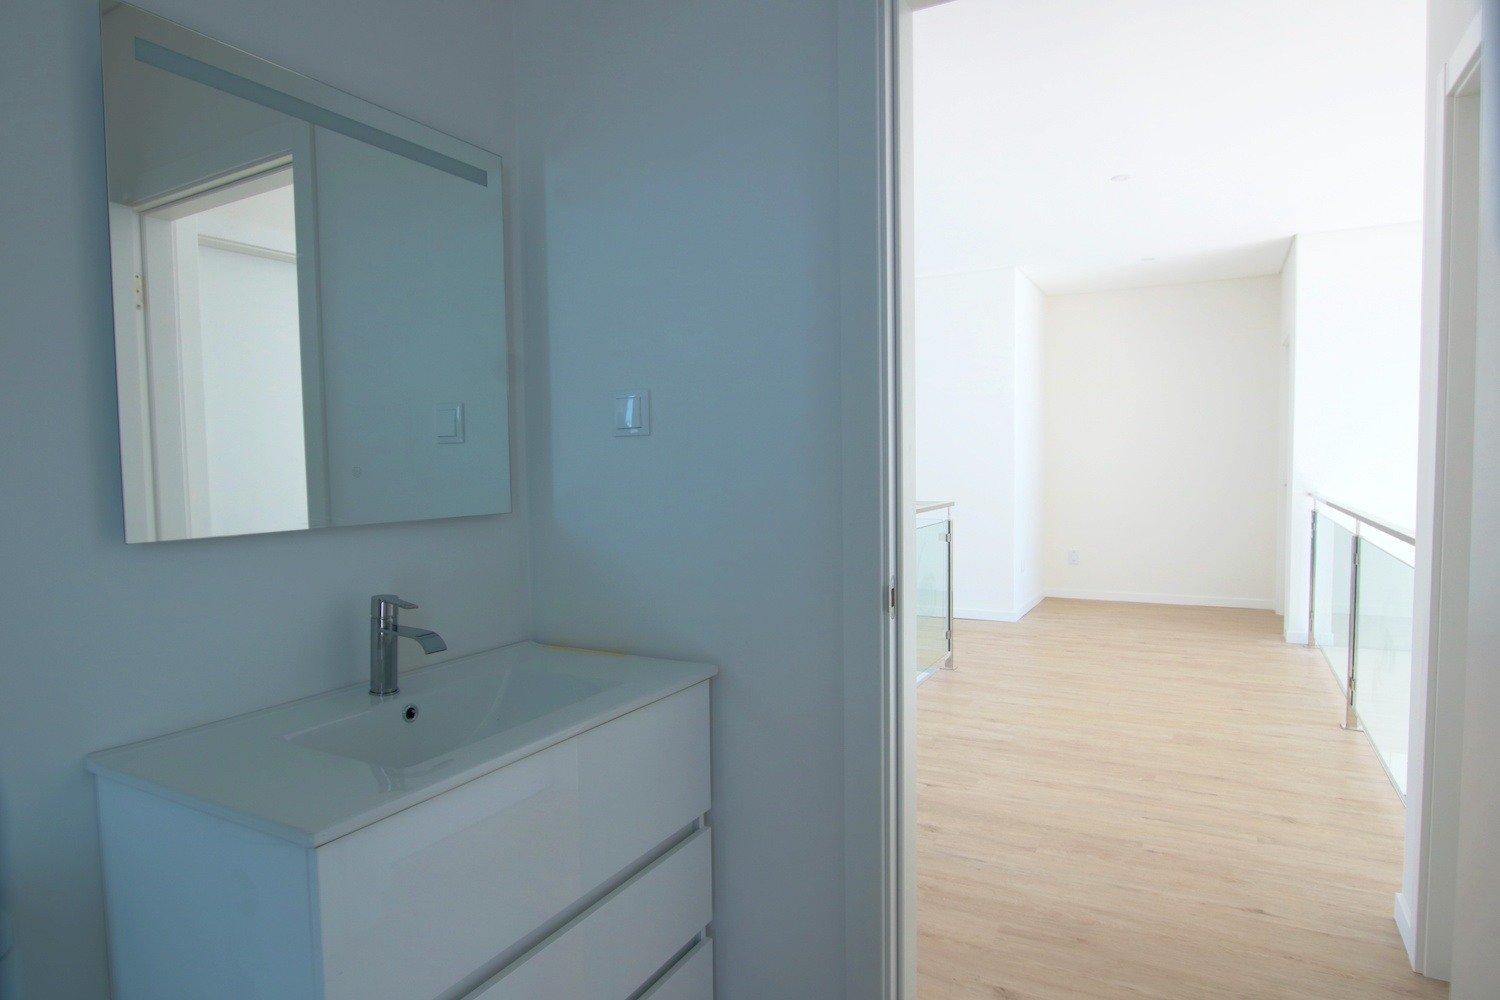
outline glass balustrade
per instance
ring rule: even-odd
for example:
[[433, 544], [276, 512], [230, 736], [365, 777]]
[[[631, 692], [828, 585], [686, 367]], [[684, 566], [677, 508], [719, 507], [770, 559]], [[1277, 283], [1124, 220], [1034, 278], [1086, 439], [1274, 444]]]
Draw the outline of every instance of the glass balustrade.
[[1412, 534], [1315, 496], [1310, 574], [1309, 643], [1321, 651], [1345, 692], [1345, 728], [1364, 730], [1397, 790], [1404, 797], [1406, 789], [1409, 742], [1415, 549]]
[[1361, 536], [1358, 563], [1359, 582], [1356, 614], [1355, 645], [1356, 680], [1355, 707], [1360, 721], [1397, 788], [1404, 795], [1406, 790], [1412, 660], [1412, 632], [1414, 589], [1414, 567], [1411, 558], [1395, 544]]
[[919, 679], [924, 678], [937, 668], [951, 665], [951, 520], [945, 518], [918, 525], [917, 530], [917, 570], [915, 591], [916, 613], [916, 644], [915, 671]]
[[1346, 686], [1348, 673], [1351, 582], [1354, 535], [1352, 529], [1320, 510], [1317, 515], [1312, 596], [1312, 642], [1325, 656], [1341, 687]]

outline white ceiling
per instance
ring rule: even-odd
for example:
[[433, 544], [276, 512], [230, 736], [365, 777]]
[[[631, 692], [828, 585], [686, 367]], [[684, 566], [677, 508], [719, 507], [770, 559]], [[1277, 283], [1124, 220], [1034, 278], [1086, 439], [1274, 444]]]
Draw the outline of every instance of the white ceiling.
[[921, 275], [1020, 265], [1047, 293], [1059, 293], [1276, 273], [1293, 234], [1410, 221], [1422, 214], [1424, 0], [955, 0], [914, 13], [916, 266]]

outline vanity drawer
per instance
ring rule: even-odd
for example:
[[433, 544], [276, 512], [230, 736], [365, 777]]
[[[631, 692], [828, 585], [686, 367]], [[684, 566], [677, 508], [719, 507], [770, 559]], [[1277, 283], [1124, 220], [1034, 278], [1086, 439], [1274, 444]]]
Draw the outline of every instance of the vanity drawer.
[[332, 842], [315, 851], [326, 1000], [401, 1000], [439, 996], [475, 973], [701, 817], [710, 807], [708, 685], [702, 682]]
[[634, 995], [673, 955], [704, 930], [712, 915], [711, 884], [711, 831], [703, 828], [573, 920], [471, 995], [468, 1000], [623, 1000]]
[[641, 996], [639, 1000], [713, 1000], [713, 941], [706, 938], [699, 942]]

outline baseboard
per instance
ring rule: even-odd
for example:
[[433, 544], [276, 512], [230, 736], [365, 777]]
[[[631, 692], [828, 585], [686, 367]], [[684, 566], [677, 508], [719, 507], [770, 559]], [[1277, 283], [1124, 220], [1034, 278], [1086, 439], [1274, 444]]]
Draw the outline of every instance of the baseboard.
[[1013, 612], [1005, 612], [986, 609], [955, 608], [953, 613], [955, 619], [1013, 623], [1020, 620], [1021, 615]]
[[1274, 601], [1270, 599], [1139, 593], [1062, 589], [1048, 589], [1044, 596], [1065, 599], [1105, 601], [1135, 603], [1214, 607], [1270, 611], [1274, 609]]
[[1284, 634], [1285, 641], [1289, 644], [1300, 645], [1307, 645], [1308, 637], [1306, 632], [1287, 631]]
[[1413, 970], [1419, 973], [1416, 946], [1415, 930], [1410, 912], [1403, 893], [1395, 893], [1394, 916], [1396, 925]]
[[1039, 592], [1036, 596], [1022, 607], [1016, 613], [1014, 620], [1018, 621], [1022, 619], [1038, 606], [1040, 605], [1045, 598], [1045, 594]]
[[1038, 596], [1029, 603], [1016, 610], [1010, 611], [997, 611], [986, 609], [977, 609], [955, 608], [953, 614], [958, 619], [1013, 623], [1020, 621], [1032, 610], [1040, 604], [1045, 596]]

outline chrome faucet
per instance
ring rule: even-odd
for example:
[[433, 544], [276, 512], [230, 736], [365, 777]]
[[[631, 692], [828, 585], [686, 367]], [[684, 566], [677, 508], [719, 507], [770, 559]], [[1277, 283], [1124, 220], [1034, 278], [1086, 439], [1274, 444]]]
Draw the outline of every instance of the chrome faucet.
[[405, 626], [398, 624], [399, 609], [417, 609], [416, 604], [403, 600], [391, 593], [371, 596], [370, 653], [370, 694], [389, 695], [398, 692], [397, 637], [411, 638], [419, 643], [426, 655], [446, 650], [446, 643], [435, 631]]

